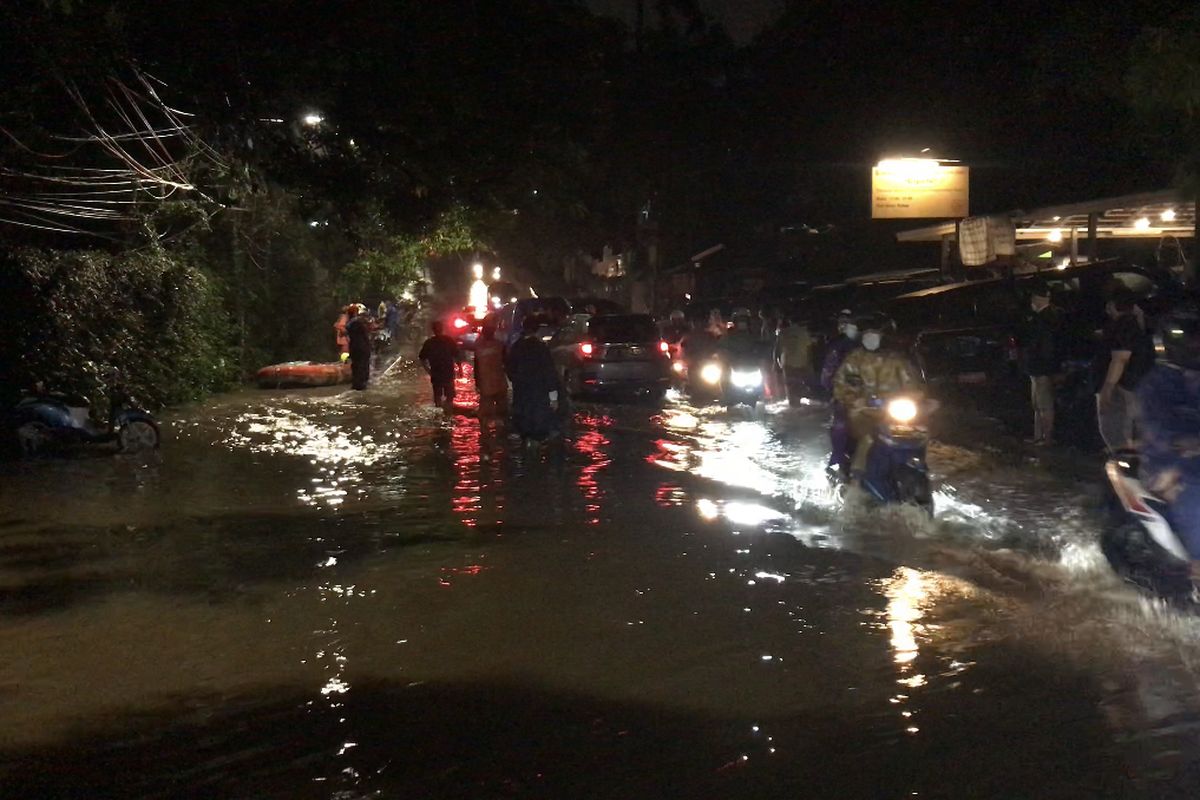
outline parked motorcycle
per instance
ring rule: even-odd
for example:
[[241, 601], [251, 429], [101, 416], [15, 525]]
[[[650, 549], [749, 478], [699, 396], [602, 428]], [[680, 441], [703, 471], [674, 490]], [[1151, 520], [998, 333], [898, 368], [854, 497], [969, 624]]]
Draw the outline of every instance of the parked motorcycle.
[[1144, 487], [1139, 477], [1140, 460], [1136, 452], [1118, 452], [1105, 463], [1108, 510], [1108, 522], [1101, 536], [1101, 549], [1113, 569], [1124, 579], [1155, 595], [1174, 600], [1189, 600], [1192, 594], [1188, 553], [1173, 529], [1168, 503]]
[[159, 428], [151, 415], [137, 406], [129, 394], [118, 390], [110, 395], [108, 422], [101, 425], [93, 422], [89, 414], [89, 405], [86, 399], [47, 393], [26, 397], [19, 401], [9, 414], [9, 425], [23, 454], [33, 455], [55, 446], [116, 442], [120, 450], [130, 452], [155, 449], [159, 446], [160, 438]]
[[927, 417], [934, 407], [932, 402], [905, 395], [899, 395], [887, 399], [873, 398], [870, 402], [870, 408], [878, 417], [877, 428], [859, 484], [874, 499], [884, 504], [913, 503], [932, 513], [933, 507], [931, 487], [926, 459], [928, 436], [926, 424]]

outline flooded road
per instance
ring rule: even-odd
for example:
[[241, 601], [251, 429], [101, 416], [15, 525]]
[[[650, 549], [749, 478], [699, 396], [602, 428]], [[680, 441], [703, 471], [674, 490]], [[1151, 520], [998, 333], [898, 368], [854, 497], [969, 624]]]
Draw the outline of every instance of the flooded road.
[[529, 454], [468, 416], [445, 417], [428, 406], [426, 382], [404, 364], [361, 393], [338, 390], [236, 393], [166, 416], [162, 453], [143, 458], [92, 454], [0, 466], [0, 782], [4, 797], [241, 797], [268, 798], [451, 797], [1193, 797], [1200, 770], [1200, 622], [1146, 601], [1111, 578], [1099, 554], [1092, 488], [1065, 462], [1039, 464], [964, 443], [933, 446], [937, 518], [908, 509], [878, 510], [839, 496], [824, 479], [824, 412], [773, 406], [757, 416], [689, 405], [581, 404], [566, 440]]

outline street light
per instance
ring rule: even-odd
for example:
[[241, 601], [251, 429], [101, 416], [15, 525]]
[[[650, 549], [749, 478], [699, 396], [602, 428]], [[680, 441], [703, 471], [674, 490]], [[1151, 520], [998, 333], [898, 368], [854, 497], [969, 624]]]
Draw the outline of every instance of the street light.
[[309, 127], [316, 127], [322, 124], [324, 121], [323, 115], [317, 112], [308, 112], [302, 118], [303, 124]]

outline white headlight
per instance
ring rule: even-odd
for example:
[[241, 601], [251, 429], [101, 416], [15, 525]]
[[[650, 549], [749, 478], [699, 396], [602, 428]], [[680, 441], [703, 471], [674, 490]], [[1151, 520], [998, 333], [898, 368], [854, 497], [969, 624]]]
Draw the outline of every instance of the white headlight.
[[889, 417], [893, 420], [900, 423], [908, 423], [915, 419], [917, 415], [917, 405], [912, 399], [903, 397], [894, 399], [888, 402], [886, 410]]
[[745, 372], [732, 371], [731, 376], [731, 383], [738, 388], [750, 388], [762, 385], [762, 374], [760, 370], [754, 370]]
[[715, 385], [720, 382], [722, 374], [722, 369], [719, 364], [710, 362], [704, 365], [700, 374], [702, 381], [711, 385]]

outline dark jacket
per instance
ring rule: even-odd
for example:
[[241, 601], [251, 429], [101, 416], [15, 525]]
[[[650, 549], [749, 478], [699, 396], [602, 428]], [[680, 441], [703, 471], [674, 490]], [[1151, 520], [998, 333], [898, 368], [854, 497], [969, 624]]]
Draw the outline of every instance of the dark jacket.
[[347, 322], [346, 331], [349, 341], [349, 351], [352, 358], [357, 360], [365, 358], [369, 359], [372, 353], [371, 332], [370, 322], [365, 315], [356, 315]]
[[444, 334], [440, 334], [428, 338], [424, 343], [418, 355], [418, 360], [428, 365], [431, 382], [437, 384], [452, 383], [455, 377], [458, 354], [458, 346], [454, 339]]
[[512, 416], [515, 427], [522, 436], [538, 439], [545, 438], [558, 427], [559, 420], [551, 405], [549, 394], [554, 391], [560, 391], [558, 377], [550, 350], [540, 338], [534, 335], [526, 335], [513, 344], [509, 351], [506, 363], [506, 369], [512, 384], [513, 394]]
[[1062, 335], [1061, 315], [1058, 309], [1053, 306], [1048, 306], [1040, 311], [1034, 313], [1030, 322], [1026, 347], [1026, 368], [1029, 375], [1037, 377], [1056, 375], [1062, 371], [1061, 341]]

